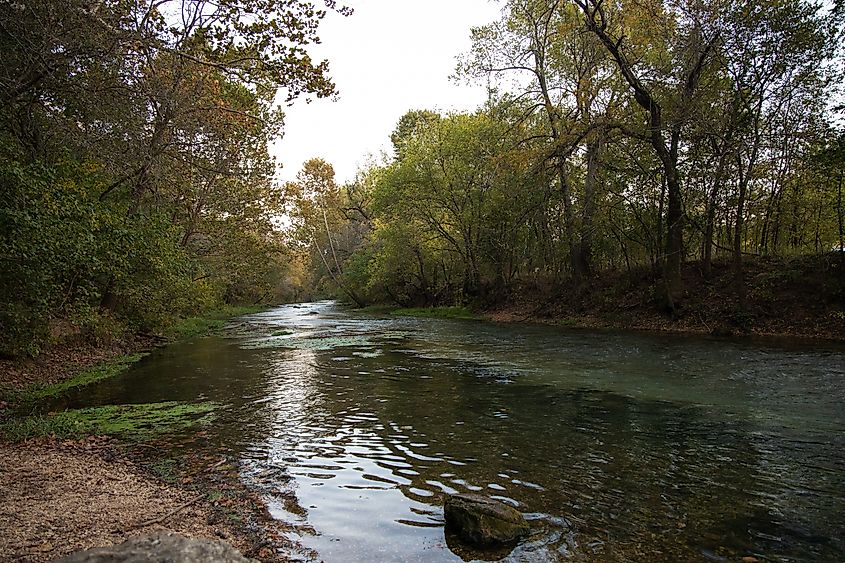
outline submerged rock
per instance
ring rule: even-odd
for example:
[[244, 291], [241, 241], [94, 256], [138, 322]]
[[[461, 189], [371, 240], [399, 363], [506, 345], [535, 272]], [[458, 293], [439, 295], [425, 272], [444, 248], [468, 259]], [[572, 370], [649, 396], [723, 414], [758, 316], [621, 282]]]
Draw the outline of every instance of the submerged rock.
[[454, 494], [447, 498], [444, 509], [447, 529], [455, 533], [465, 542], [481, 547], [491, 547], [515, 542], [530, 533], [530, 527], [520, 512], [510, 506], [483, 496], [471, 494]]
[[161, 533], [136, 537], [118, 545], [91, 549], [74, 553], [58, 561], [58, 563], [138, 563], [142, 562], [155, 563], [181, 562], [186, 563], [248, 563], [255, 561], [246, 558], [234, 548], [225, 542], [200, 539], [193, 539], [173, 533]]

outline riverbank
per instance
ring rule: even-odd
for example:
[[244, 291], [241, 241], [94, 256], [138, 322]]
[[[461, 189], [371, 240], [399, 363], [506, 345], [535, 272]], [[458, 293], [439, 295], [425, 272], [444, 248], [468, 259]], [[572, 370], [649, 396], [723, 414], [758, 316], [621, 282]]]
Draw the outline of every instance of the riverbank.
[[[218, 539], [228, 534], [223, 528], [212, 525], [212, 513], [208, 506], [195, 502], [188, 492], [161, 483], [145, 475], [133, 464], [120, 457], [110, 440], [92, 437], [82, 441], [64, 442], [50, 439], [16, 444], [0, 443], [0, 488], [3, 492], [0, 498], [0, 560], [35, 561], [51, 560], [82, 549], [122, 542], [130, 536], [158, 530], [169, 530], [195, 537]], [[172, 511], [175, 517], [165, 518]]]
[[[161, 334], [124, 334], [96, 344], [73, 338], [67, 338], [43, 351], [35, 358], [0, 358], [0, 416], [3, 409], [3, 402], [8, 403], [21, 393], [30, 393], [36, 389], [56, 386], [80, 377], [79, 385], [86, 383], [84, 374], [112, 363], [125, 363], [121, 359], [132, 358], [173, 341], [206, 335], [221, 330], [231, 318], [263, 310], [265, 307], [238, 307], [230, 306], [211, 311], [199, 316], [182, 319]], [[117, 375], [121, 370], [117, 370], [105, 376]]]
[[131, 537], [156, 532], [175, 532], [189, 537], [226, 541], [247, 556], [266, 561], [288, 561], [287, 553], [297, 550], [285, 537], [287, 526], [271, 518], [263, 501], [239, 481], [236, 467], [225, 459], [197, 456], [168, 463], [153, 460], [136, 445], [135, 450], [110, 438], [93, 436], [81, 440], [65, 441], [48, 438], [13, 444], [0, 442], [0, 531], [0, 560], [29, 561], [49, 561], [79, 550], [121, 543]]
[[131, 536], [165, 530], [196, 538], [223, 539], [248, 556], [267, 561], [287, 561], [286, 555], [297, 548], [285, 538], [286, 526], [272, 519], [260, 497], [246, 488], [238, 479], [237, 468], [226, 460], [198, 457], [171, 459], [160, 457], [156, 432], [139, 435], [152, 424], [165, 431], [174, 425], [202, 423], [204, 416], [212, 416], [213, 405], [162, 404], [106, 407], [53, 414], [39, 412], [40, 401], [122, 372], [152, 348], [181, 339], [213, 333], [224, 326], [229, 318], [258, 310], [254, 308], [229, 308], [201, 317], [186, 319], [163, 335], [134, 336], [102, 346], [89, 346], [78, 342], [52, 348], [37, 358], [22, 361], [0, 360], [0, 492], [0, 560], [42, 561], [52, 560], [80, 549], [121, 543]]
[[559, 286], [527, 285], [503, 301], [473, 310], [462, 307], [441, 307], [426, 309], [403, 309], [377, 306], [363, 310], [419, 317], [474, 319], [512, 323], [536, 323], [576, 328], [706, 335], [733, 337], [757, 336], [830, 341], [845, 341], [845, 271], [841, 257], [833, 253], [827, 255], [747, 260], [745, 274], [747, 286], [745, 307], [741, 307], [733, 285], [733, 271], [729, 263], [715, 263], [710, 277], [705, 278], [697, 263], [686, 264], [683, 273], [685, 295], [674, 316], [661, 312], [659, 305], [658, 277], [649, 269], [604, 273], [578, 283], [569, 282]]
[[572, 284], [545, 295], [539, 292], [524, 293], [543, 297], [517, 298], [482, 312], [485, 319], [496, 321], [536, 322], [579, 328], [629, 330], [712, 335], [729, 337], [758, 336], [840, 341], [845, 340], [845, 270], [841, 256], [832, 254], [789, 258], [749, 259], [745, 265], [746, 292], [744, 308], [733, 290], [734, 274], [729, 263], [715, 263], [710, 277], [705, 277], [697, 263], [687, 264], [683, 271], [685, 293], [681, 305], [673, 316], [660, 312], [656, 287], [659, 281], [650, 270], [641, 270], [600, 275], [579, 285]]

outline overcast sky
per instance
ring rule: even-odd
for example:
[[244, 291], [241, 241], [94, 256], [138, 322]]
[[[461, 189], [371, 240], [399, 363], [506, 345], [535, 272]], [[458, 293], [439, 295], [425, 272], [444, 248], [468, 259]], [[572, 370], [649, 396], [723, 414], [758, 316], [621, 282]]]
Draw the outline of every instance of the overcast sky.
[[390, 150], [389, 136], [399, 118], [409, 109], [473, 110], [483, 102], [486, 95], [483, 88], [454, 83], [448, 79], [455, 69], [456, 57], [470, 47], [470, 27], [489, 23], [497, 18], [500, 8], [497, 3], [486, 0], [346, 0], [343, 4], [353, 7], [356, 13], [346, 18], [330, 11], [319, 29], [322, 44], [311, 49], [315, 60], [328, 59], [340, 95], [338, 101], [316, 100], [307, 105], [300, 100], [286, 110], [284, 137], [271, 148], [283, 166], [281, 177], [286, 180], [293, 178], [305, 160], [317, 156], [333, 164], [339, 182], [352, 180], [358, 167], [366, 162], [367, 155]]

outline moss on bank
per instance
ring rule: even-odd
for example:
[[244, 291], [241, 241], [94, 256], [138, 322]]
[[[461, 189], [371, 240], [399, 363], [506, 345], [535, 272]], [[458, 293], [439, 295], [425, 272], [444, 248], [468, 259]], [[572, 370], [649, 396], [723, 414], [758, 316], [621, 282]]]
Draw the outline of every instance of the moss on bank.
[[172, 341], [211, 334], [222, 329], [231, 318], [264, 310], [264, 306], [250, 306], [246, 307], [226, 306], [195, 317], [186, 318], [172, 326], [165, 334], [155, 337], [130, 338], [112, 347], [90, 346], [57, 346], [53, 349], [45, 351], [37, 361], [27, 358], [0, 360], [0, 417], [4, 410], [15, 410], [19, 407], [32, 405], [44, 399], [56, 397], [74, 388], [85, 386], [120, 374], [146, 355], [146, 351], [163, 341]]
[[168, 433], [210, 423], [214, 417], [213, 411], [219, 406], [215, 403], [209, 402], [190, 404], [172, 401], [168, 402], [121, 405], [111, 405], [71, 410], [48, 414], [13, 418], [0, 424], [0, 434], [8, 441], [17, 442], [33, 438], [53, 435], [61, 439], [78, 438], [90, 435], [109, 435], [132, 441], [143, 441], [164, 433]]
[[370, 305], [365, 307], [359, 308], [354, 309], [356, 313], [369, 314], [379, 315], [380, 314], [391, 314], [399, 308], [394, 305], [389, 305], [377, 304], [375, 305]]
[[[134, 441], [144, 440], [159, 434], [170, 432], [209, 422], [216, 404], [210, 403], [189, 404], [174, 402], [106, 406], [27, 416], [40, 401], [57, 397], [75, 388], [86, 386], [121, 374], [148, 353], [141, 352], [114, 357], [82, 370], [68, 378], [52, 384], [37, 384], [21, 389], [8, 388], [0, 390], [0, 438], [15, 442], [42, 436], [55, 436], [59, 438], [79, 438], [90, 435], [108, 435]], [[263, 310], [265, 307], [240, 307], [228, 306], [197, 317], [187, 318], [173, 327], [167, 335], [171, 340], [176, 340], [209, 334], [223, 328], [230, 318]], [[62, 365], [62, 372], [73, 373], [74, 365]]]

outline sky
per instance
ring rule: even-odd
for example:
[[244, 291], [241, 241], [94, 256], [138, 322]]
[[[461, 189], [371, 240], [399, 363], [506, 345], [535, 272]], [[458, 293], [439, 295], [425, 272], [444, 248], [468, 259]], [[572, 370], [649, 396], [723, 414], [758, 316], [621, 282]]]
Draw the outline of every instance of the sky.
[[340, 92], [337, 100], [315, 100], [308, 104], [299, 100], [285, 110], [284, 136], [270, 148], [283, 167], [280, 174], [282, 180], [292, 180], [305, 160], [314, 157], [323, 158], [334, 166], [338, 183], [352, 181], [357, 169], [366, 164], [369, 154], [378, 160], [381, 152], [392, 152], [389, 137], [401, 115], [410, 109], [473, 110], [485, 101], [487, 91], [481, 86], [454, 82], [448, 78], [454, 72], [458, 56], [470, 49], [470, 28], [497, 20], [500, 8], [498, 3], [487, 0], [348, 0], [339, 3], [355, 8], [354, 14], [348, 18], [330, 11], [321, 24], [319, 33], [322, 43], [309, 49], [314, 60], [329, 59], [330, 74]]

